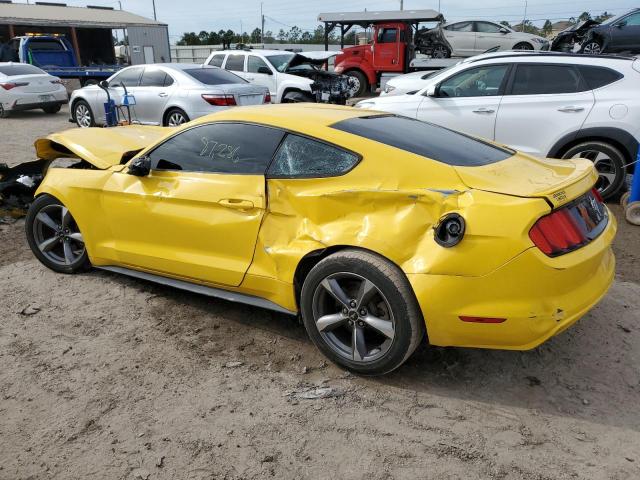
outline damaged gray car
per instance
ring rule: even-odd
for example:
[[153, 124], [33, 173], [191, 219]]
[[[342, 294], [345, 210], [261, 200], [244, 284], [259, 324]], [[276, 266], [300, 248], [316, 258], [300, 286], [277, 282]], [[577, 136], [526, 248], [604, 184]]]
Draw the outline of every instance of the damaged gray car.
[[319, 51], [294, 53], [280, 50], [229, 50], [213, 52], [205, 61], [205, 65], [217, 66], [228, 70], [252, 83], [268, 87], [273, 103], [309, 102], [328, 103], [345, 105], [347, 99], [353, 96], [357, 90], [357, 85], [353, 78], [328, 71], [324, 68], [331, 58], [337, 55], [340, 51], [327, 52]]

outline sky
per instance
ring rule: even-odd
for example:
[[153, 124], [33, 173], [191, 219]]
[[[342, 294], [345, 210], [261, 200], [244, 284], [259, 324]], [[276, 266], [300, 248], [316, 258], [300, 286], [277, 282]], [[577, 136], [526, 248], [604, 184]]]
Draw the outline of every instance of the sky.
[[[400, 0], [296, 0], [170, 0], [155, 0], [158, 20], [168, 24], [172, 44], [186, 31], [217, 31], [221, 29], [243, 30], [249, 33], [255, 28], [260, 26], [260, 10], [261, 2], [266, 19], [265, 30], [277, 33], [281, 28], [287, 30], [294, 25], [304, 30], [312, 30], [318, 26], [317, 15], [322, 12], [330, 12], [374, 10], [396, 10], [400, 8]], [[404, 0], [404, 9], [440, 9], [447, 21], [475, 18], [499, 21], [506, 20], [513, 24], [521, 22], [525, 12], [525, 0], [439, 0], [408, 0]], [[614, 0], [610, 2], [599, 0], [585, 0], [578, 2], [567, 0], [527, 0], [527, 18], [540, 26], [546, 18], [552, 21], [564, 20], [588, 10], [594, 16], [603, 12], [603, 3], [609, 13], [619, 14], [638, 6], [633, 0]], [[152, 0], [120, 0], [123, 9], [153, 19]], [[71, 6], [102, 5], [119, 8], [118, 0], [47, 0], [64, 2]], [[14, 0], [15, 3], [25, 3], [27, 0]]]

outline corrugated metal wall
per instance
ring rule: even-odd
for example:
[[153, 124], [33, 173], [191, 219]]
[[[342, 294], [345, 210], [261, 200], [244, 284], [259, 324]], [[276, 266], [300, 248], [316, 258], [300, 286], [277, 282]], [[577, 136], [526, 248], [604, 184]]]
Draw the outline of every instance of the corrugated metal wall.
[[153, 48], [153, 63], [167, 63], [171, 62], [171, 55], [168, 36], [168, 29], [164, 26], [145, 26], [143, 27], [131, 27], [127, 28], [127, 32], [130, 49], [131, 62], [133, 65], [149, 63], [145, 61], [145, 47], [147, 47], [147, 54], [151, 53], [149, 47]]

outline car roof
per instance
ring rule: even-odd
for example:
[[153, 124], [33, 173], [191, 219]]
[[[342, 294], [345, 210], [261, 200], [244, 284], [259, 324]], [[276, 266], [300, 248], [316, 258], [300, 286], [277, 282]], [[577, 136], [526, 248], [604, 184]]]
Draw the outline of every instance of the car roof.
[[493, 52], [471, 57], [463, 61], [464, 64], [470, 64], [486, 60], [505, 59], [519, 59], [526, 58], [527, 60], [542, 61], [550, 59], [581, 60], [592, 62], [595, 60], [610, 60], [631, 61], [636, 59], [636, 57], [630, 56], [600, 54], [600, 55], [570, 53], [541, 51], [506, 51], [504, 52]]
[[285, 50], [267, 49], [244, 49], [242, 50], [228, 50], [216, 51], [212, 52], [212, 55], [219, 54], [250, 54], [266, 55], [287, 54], [291, 54], [293, 55], [297, 53]]

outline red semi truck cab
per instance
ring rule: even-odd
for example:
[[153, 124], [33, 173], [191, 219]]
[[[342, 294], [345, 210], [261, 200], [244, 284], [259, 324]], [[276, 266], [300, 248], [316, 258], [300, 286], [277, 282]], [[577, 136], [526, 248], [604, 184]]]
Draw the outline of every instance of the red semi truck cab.
[[[328, 36], [334, 28], [339, 27], [341, 35], [341, 43], [342, 53], [336, 56], [334, 69], [336, 73], [349, 75], [359, 82], [359, 86], [356, 96], [360, 96], [371, 89], [377, 87], [381, 73], [405, 73], [409, 71], [409, 63], [415, 56], [413, 40], [414, 34], [420, 22], [438, 22], [443, 19], [441, 14], [433, 10], [414, 10], [407, 11], [364, 12], [344, 13], [323, 13], [319, 15], [318, 20], [325, 23], [325, 49], [328, 49]], [[344, 47], [344, 36], [353, 26], [372, 27], [373, 38], [369, 44], [356, 46]]]

